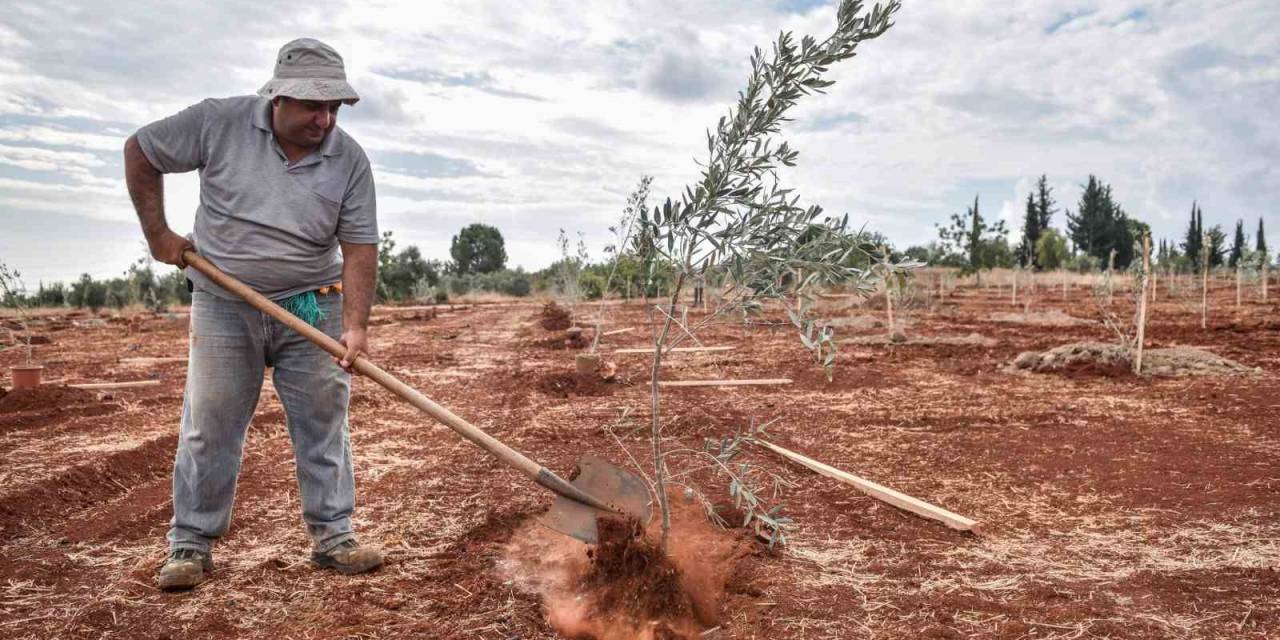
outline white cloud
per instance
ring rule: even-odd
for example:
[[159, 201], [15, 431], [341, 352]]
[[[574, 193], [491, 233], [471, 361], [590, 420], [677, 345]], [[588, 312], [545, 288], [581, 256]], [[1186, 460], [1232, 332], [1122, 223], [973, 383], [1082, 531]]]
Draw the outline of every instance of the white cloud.
[[[106, 3], [16, 4], [0, 24], [0, 206], [36, 215], [58, 211], [104, 220], [131, 221], [133, 215], [120, 178], [119, 148], [131, 129], [209, 96], [251, 93], [268, 77], [275, 50], [287, 39], [309, 34], [340, 49], [363, 101], [339, 117], [375, 163], [383, 228], [434, 257], [446, 257], [449, 237], [466, 222], [487, 221], [504, 230], [513, 262], [535, 268], [551, 262], [557, 228], [580, 229], [598, 247], [641, 173], [654, 174], [654, 199], [674, 194], [696, 178], [705, 128], [726, 111], [745, 78], [751, 47], [767, 48], [780, 29], [823, 36], [832, 27], [834, 3], [789, 13], [778, 3], [754, 0], [690, 3], [675, 0], [511, 3], [462, 1], [423, 3], [320, 3], [305, 13], [282, 1], [198, 4], [179, 12], [159, 3], [121, 13]], [[1021, 0], [1007, 3], [907, 2], [888, 35], [864, 44], [858, 57], [832, 69], [830, 94], [803, 100], [785, 132], [800, 152], [800, 165], [783, 176], [805, 199], [882, 231], [900, 245], [932, 239], [934, 227], [981, 195], [983, 210], [1017, 228], [1026, 192], [1039, 174], [1048, 174], [1061, 208], [1072, 208], [1090, 172], [1111, 183], [1124, 208], [1168, 238], [1179, 234], [1192, 198], [1200, 200], [1211, 224], [1264, 215], [1271, 229], [1280, 229], [1273, 204], [1280, 199], [1280, 126], [1271, 112], [1280, 101], [1280, 5], [1270, 2]], [[194, 174], [167, 178], [166, 197], [172, 227], [188, 231], [198, 192]], [[8, 244], [0, 232], [0, 255], [38, 264], [49, 257]], [[125, 235], [103, 241], [134, 245], [128, 225], [107, 227]]]

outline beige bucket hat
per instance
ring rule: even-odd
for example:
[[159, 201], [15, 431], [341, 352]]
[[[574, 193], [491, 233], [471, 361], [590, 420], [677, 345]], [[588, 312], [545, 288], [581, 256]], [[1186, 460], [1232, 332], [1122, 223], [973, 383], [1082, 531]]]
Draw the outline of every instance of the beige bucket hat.
[[347, 82], [343, 60], [336, 50], [324, 43], [311, 38], [300, 38], [285, 44], [280, 50], [275, 64], [273, 77], [258, 91], [258, 95], [269, 98], [284, 96], [301, 100], [313, 100], [326, 101], [339, 100], [348, 105], [355, 104], [360, 97]]

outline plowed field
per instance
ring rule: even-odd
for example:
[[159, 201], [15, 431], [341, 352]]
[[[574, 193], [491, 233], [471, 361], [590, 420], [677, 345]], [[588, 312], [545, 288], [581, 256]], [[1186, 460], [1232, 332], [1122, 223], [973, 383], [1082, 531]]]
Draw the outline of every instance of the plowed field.
[[[1009, 291], [968, 287], [941, 302], [903, 310], [907, 343], [876, 345], [878, 309], [829, 301], [834, 316], [849, 319], [839, 336], [864, 339], [842, 345], [833, 382], [814, 369], [792, 331], [724, 322], [698, 334], [704, 344], [734, 346], [731, 352], [672, 355], [664, 378], [793, 378], [791, 386], [667, 389], [662, 400], [669, 448], [701, 449], [704, 441], [765, 420], [776, 443], [982, 522], [978, 533], [962, 533], [894, 508], [756, 448], [742, 457], [780, 489], [764, 496], [796, 521], [787, 545], [771, 552], [746, 529], [702, 530], [679, 553], [714, 555], [713, 604], [719, 610], [695, 629], [709, 638], [1260, 638], [1280, 636], [1280, 319], [1275, 303], [1234, 306], [1234, 290], [1219, 291], [1207, 330], [1199, 328], [1198, 300], [1160, 300], [1151, 313], [1148, 346], [1197, 346], [1259, 370], [1249, 375], [1145, 378], [1114, 370], [1075, 369], [1056, 374], [1009, 373], [1004, 368], [1020, 353], [1084, 340], [1115, 341], [1089, 292], [1039, 291], [1031, 310], [1009, 306]], [[634, 628], [568, 625], [538, 566], [519, 554], [553, 545], [572, 562], [585, 562], [586, 549], [550, 540], [532, 520], [550, 501], [549, 495], [365, 379], [356, 379], [350, 413], [358, 490], [357, 530], [364, 541], [384, 545], [388, 564], [374, 574], [347, 578], [311, 567], [282, 409], [268, 383], [248, 434], [232, 529], [216, 548], [212, 579], [189, 593], [165, 594], [154, 587], [170, 513], [170, 483], [186, 364], [120, 360], [185, 355], [187, 318], [147, 314], [129, 320], [81, 318], [36, 323], [35, 331], [51, 340], [35, 350], [52, 388], [0, 397], [0, 638], [551, 638], [567, 632], [621, 638]], [[646, 458], [649, 409], [645, 355], [611, 355], [616, 348], [647, 346], [646, 311], [635, 302], [608, 305], [607, 328], [637, 328], [602, 340], [602, 353], [619, 368], [614, 383], [574, 378], [574, 350], [542, 325], [540, 303], [478, 305], [438, 316], [384, 312], [371, 333], [375, 361], [465, 418], [560, 473], [567, 473], [586, 451], [626, 465]], [[671, 462], [697, 490], [728, 503], [726, 481], [690, 458]], [[156, 379], [159, 387], [77, 392], [60, 383]], [[639, 628], [657, 637], [691, 632], [683, 627]], [[11, 349], [0, 354], [5, 369], [23, 356]], [[1131, 314], [1116, 298], [1117, 317]]]

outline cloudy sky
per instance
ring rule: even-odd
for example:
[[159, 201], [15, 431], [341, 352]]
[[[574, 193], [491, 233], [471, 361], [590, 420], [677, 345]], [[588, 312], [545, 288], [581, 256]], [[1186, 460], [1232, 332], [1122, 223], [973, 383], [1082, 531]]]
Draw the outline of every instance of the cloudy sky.
[[[447, 258], [450, 237], [468, 222], [485, 222], [503, 231], [512, 263], [538, 269], [555, 259], [557, 230], [583, 231], [597, 257], [631, 189], [643, 174], [653, 174], [655, 196], [675, 195], [696, 178], [706, 128], [727, 110], [747, 76], [749, 53], [785, 30], [825, 37], [834, 24], [835, 3], [809, 0], [482, 2], [278, 2], [267, 0], [175, 3], [21, 2], [0, 0], [0, 260], [21, 269], [28, 282], [117, 274], [146, 250], [123, 184], [120, 148], [134, 129], [207, 97], [251, 94], [269, 77], [277, 48], [296, 36], [318, 37], [339, 49], [363, 101], [341, 113], [338, 122], [364, 146], [375, 166], [381, 227], [432, 257]], [[900, 247], [936, 238], [935, 225], [980, 195], [983, 211], [1016, 225], [1027, 190], [1041, 173], [1047, 174], [1061, 205], [1073, 208], [1090, 172], [1112, 185], [1121, 205], [1164, 237], [1179, 236], [1194, 198], [1201, 203], [1208, 224], [1232, 225], [1242, 217], [1250, 233], [1264, 217], [1274, 247], [1280, 244], [1280, 4], [1272, 0], [1135, 2], [906, 0], [893, 29], [829, 72], [831, 92], [801, 101], [783, 134], [800, 150], [800, 166], [783, 177], [804, 199], [888, 235]], [[185, 234], [192, 226], [198, 187], [195, 173], [166, 178], [166, 203], [171, 227]]]

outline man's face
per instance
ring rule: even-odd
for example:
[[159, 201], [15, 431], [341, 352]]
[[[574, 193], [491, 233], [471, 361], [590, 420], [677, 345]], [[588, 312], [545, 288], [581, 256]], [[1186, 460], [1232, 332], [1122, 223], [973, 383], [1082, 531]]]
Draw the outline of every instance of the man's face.
[[299, 100], [281, 96], [275, 99], [273, 113], [273, 128], [278, 137], [296, 146], [307, 148], [317, 147], [336, 124], [336, 120], [341, 101], [329, 101]]

